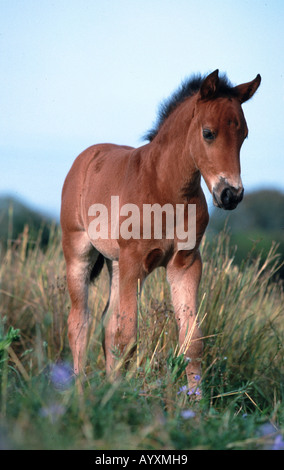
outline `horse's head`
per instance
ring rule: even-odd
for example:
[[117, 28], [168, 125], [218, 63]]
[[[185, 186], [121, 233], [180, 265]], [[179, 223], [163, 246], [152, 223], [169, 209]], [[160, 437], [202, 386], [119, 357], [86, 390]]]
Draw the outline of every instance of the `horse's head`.
[[248, 133], [248, 129], [241, 105], [253, 96], [260, 84], [261, 78], [259, 74], [253, 81], [234, 87], [229, 86], [227, 82], [219, 79], [218, 70], [205, 77], [198, 94], [192, 123], [195, 131], [191, 133], [190, 152], [209, 189], [213, 196], [214, 204], [221, 208], [230, 210], [235, 208], [242, 199], [244, 191], [240, 175], [240, 151], [242, 144]]

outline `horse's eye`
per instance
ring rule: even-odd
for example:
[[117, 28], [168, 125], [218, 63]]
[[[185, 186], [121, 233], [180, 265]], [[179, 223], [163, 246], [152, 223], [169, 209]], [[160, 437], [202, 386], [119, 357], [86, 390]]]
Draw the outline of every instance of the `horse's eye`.
[[209, 141], [211, 141], [215, 139], [215, 133], [214, 133], [209, 129], [205, 128], [204, 130], [203, 128], [203, 135], [204, 139], [205, 139]]

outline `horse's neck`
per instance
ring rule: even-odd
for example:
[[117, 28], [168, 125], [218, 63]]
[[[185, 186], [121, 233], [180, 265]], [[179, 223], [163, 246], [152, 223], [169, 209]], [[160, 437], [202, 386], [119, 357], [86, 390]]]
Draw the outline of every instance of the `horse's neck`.
[[[189, 101], [183, 103], [166, 119], [154, 140], [148, 146], [145, 165], [156, 174], [156, 185], [163, 194], [168, 194], [170, 200], [181, 202], [185, 199], [189, 199], [193, 194], [197, 192], [200, 186], [200, 173], [193, 160], [188, 147], [188, 140], [190, 137], [190, 126], [194, 110], [194, 97]], [[153, 169], [153, 162], [155, 166]]]

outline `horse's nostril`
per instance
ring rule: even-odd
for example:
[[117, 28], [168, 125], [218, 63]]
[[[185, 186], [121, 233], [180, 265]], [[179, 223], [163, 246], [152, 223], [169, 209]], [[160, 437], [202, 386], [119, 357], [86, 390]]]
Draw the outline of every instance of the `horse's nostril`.
[[225, 207], [229, 206], [234, 199], [234, 195], [230, 188], [227, 188], [223, 190], [220, 197], [221, 201], [224, 206]]

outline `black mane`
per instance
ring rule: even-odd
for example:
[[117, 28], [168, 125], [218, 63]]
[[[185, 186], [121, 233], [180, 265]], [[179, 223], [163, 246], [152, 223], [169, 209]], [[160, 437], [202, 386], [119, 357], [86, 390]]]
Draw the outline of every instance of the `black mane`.
[[[161, 127], [164, 122], [169, 116], [183, 101], [197, 93], [200, 89], [203, 81], [206, 77], [206, 76], [197, 75], [193, 75], [182, 82], [178, 89], [168, 98], [162, 102], [159, 106], [157, 120], [153, 128], [147, 131], [143, 138], [145, 140], [152, 141], [158, 133]], [[237, 96], [237, 92], [234, 87], [228, 79], [225, 74], [221, 76], [220, 75], [219, 80], [217, 96], [232, 97]]]

